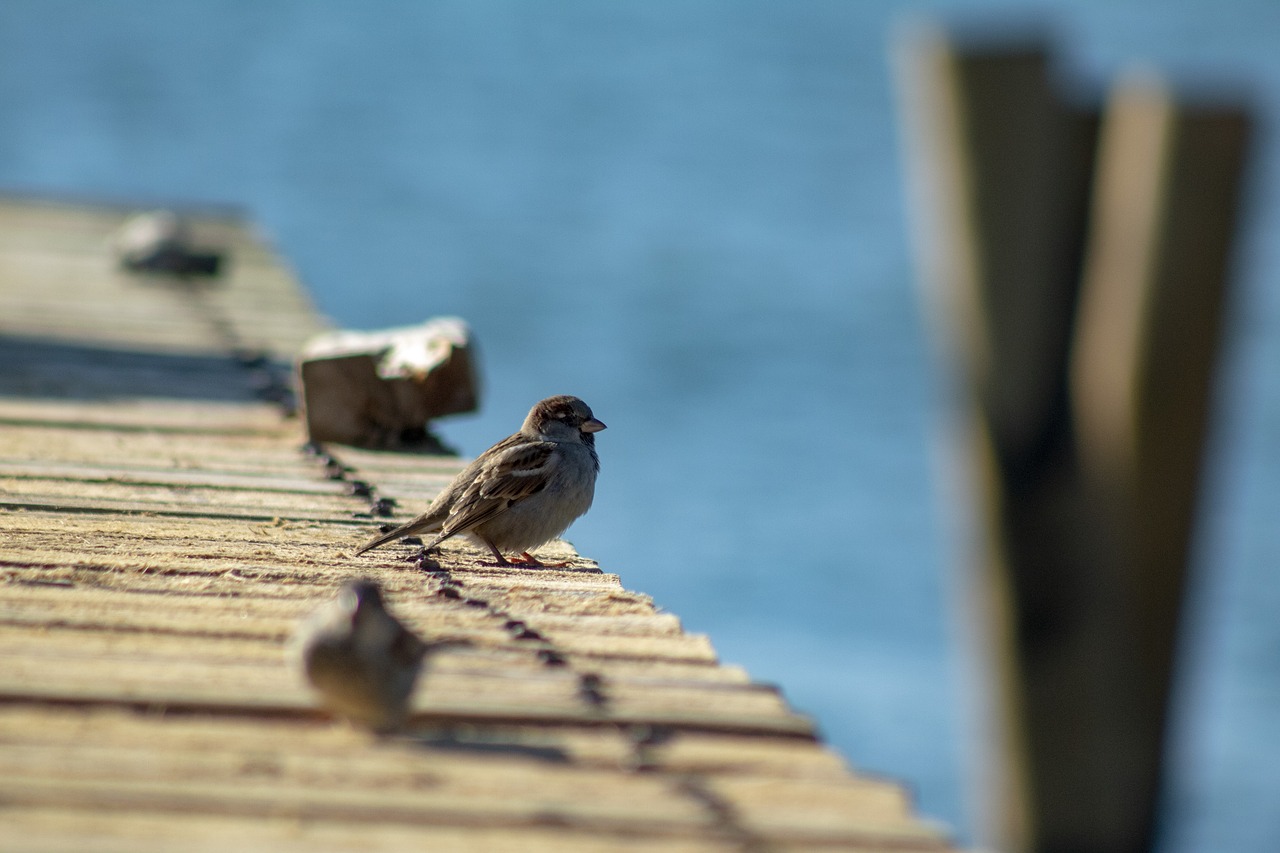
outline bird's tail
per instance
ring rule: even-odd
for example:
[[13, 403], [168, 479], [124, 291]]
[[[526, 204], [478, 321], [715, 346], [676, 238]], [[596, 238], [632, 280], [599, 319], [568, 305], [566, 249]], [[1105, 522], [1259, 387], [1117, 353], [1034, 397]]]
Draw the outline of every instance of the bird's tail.
[[415, 520], [375, 536], [355, 551], [355, 555], [358, 556], [368, 551], [388, 543], [419, 532], [425, 532], [428, 528]]

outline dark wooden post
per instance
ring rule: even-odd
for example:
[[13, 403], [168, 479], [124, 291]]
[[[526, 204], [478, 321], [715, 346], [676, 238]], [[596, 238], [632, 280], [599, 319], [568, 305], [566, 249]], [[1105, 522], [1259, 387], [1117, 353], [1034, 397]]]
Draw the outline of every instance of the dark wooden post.
[[976, 582], [996, 671], [999, 767], [990, 842], [1013, 851], [1143, 851], [1150, 845], [1175, 634], [1242, 155], [1245, 123], [1241, 110], [1177, 111], [1170, 96], [1124, 85], [1108, 103], [1100, 136], [1096, 111], [1071, 105], [1054, 78], [1043, 41], [959, 49], [938, 33], [914, 37], [903, 52], [902, 81], [916, 194], [920, 261], [937, 320], [967, 399], [962, 403], [974, 458], [985, 548]]
[[1066, 662], [1055, 658], [1066, 584], [1075, 582], [1072, 558], [1056, 545], [1069, 539], [1077, 501], [1066, 415], [1066, 370], [1095, 139], [1096, 116], [1068, 105], [1058, 93], [1043, 42], [961, 51], [937, 32], [919, 34], [905, 46], [901, 67], [916, 194], [917, 237], [927, 294], [946, 357], [966, 393], [959, 401], [969, 450], [977, 464], [973, 472], [984, 542], [975, 595], [996, 669], [997, 721], [990, 726], [995, 773], [981, 785], [989, 794], [983, 822], [998, 849], [1030, 851], [1042, 830], [1048, 797], [1040, 767], [1055, 744], [1043, 724], [1046, 713], [1076, 715], [1070, 698], [1050, 696]]
[[1249, 124], [1245, 111], [1235, 106], [1188, 105], [1155, 78], [1132, 78], [1116, 85], [1106, 106], [1071, 374], [1072, 413], [1089, 529], [1099, 544], [1093, 556], [1109, 580], [1108, 668], [1102, 671], [1111, 683], [1100, 683], [1118, 729], [1099, 743], [1114, 789], [1103, 804], [1113, 837], [1126, 843], [1089, 849], [1140, 850], [1150, 845], [1170, 691], [1212, 387]]

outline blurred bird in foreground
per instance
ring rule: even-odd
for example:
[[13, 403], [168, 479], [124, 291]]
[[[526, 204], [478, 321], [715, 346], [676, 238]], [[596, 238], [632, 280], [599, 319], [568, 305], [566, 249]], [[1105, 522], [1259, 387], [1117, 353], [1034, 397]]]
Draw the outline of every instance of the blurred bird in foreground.
[[301, 660], [304, 673], [328, 710], [354, 723], [382, 733], [400, 729], [408, 715], [409, 700], [429, 646], [387, 611], [378, 583], [363, 578], [345, 583], [334, 600], [318, 608], [300, 627], [295, 639], [294, 652]]
[[580, 398], [561, 394], [542, 400], [532, 408], [519, 431], [489, 448], [456, 476], [423, 514], [401, 526], [371, 539], [356, 551], [357, 555], [397, 539], [421, 533], [437, 533], [423, 548], [427, 552], [453, 536], [465, 534], [489, 548], [498, 565], [510, 565], [503, 552], [519, 553], [524, 565], [541, 565], [528, 551], [557, 537], [591, 507], [599, 464], [593, 434], [607, 427]]

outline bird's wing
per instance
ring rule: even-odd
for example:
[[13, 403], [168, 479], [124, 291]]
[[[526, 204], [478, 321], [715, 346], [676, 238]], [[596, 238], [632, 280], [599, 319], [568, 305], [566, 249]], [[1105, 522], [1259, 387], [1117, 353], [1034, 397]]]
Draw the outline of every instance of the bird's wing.
[[455, 501], [449, 516], [441, 527], [441, 536], [437, 542], [469, 530], [488, 521], [514, 504], [544, 489], [560, 459], [553, 442], [541, 441], [523, 441], [492, 455], [462, 495]]
[[[521, 433], [516, 433], [497, 443], [460, 472], [424, 513], [390, 531], [374, 536], [356, 551], [356, 555], [404, 537], [417, 534], [440, 532], [446, 521], [457, 514], [459, 507], [468, 502], [468, 496], [488, 470], [499, 460], [504, 459], [517, 449], [526, 447], [531, 441]], [[445, 530], [433, 545], [469, 528], [456, 526], [450, 530]], [[472, 494], [469, 501], [474, 504], [475, 498]], [[482, 518], [471, 525], [483, 522]]]

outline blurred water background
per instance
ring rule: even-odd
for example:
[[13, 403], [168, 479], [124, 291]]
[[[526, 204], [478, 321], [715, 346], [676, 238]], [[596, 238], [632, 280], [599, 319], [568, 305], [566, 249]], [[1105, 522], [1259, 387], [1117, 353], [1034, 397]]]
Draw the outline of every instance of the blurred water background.
[[[570, 539], [630, 586], [709, 634], [726, 660], [780, 685], [859, 769], [907, 780], [925, 814], [973, 832], [966, 781], [981, 711], [973, 650], [962, 641], [956, 538], [946, 490], [944, 386], [930, 354], [911, 272], [888, 44], [906, 14], [1007, 21], [982, 2], [181, 2], [163, 0], [5, 0], [0, 4], [0, 191], [242, 204], [295, 265], [322, 310], [343, 327], [375, 328], [457, 313], [472, 324], [482, 349], [486, 405], [480, 415], [442, 425], [444, 434], [467, 455], [513, 430], [533, 401], [554, 392], [582, 395], [608, 425], [596, 505]], [[1280, 849], [1280, 4], [1272, 0], [1005, 2], [993, 10], [1056, 25], [1073, 72], [1096, 87], [1135, 59], [1178, 76], [1249, 83], [1263, 117], [1241, 251], [1181, 682], [1163, 850], [1262, 853]]]

